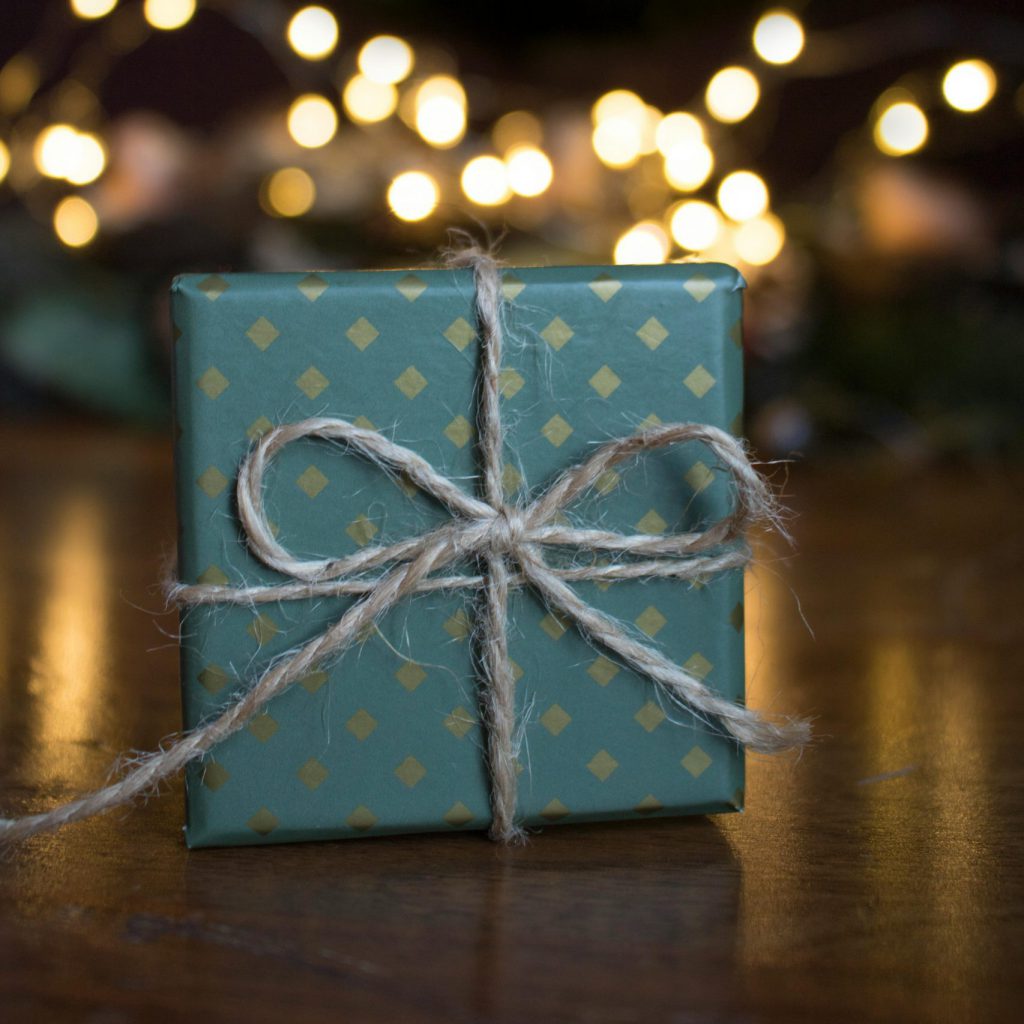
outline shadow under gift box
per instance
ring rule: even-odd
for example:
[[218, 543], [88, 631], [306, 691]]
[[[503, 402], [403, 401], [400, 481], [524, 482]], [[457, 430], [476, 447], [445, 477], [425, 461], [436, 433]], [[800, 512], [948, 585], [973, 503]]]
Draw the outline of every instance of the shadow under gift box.
[[[284, 580], [249, 554], [233, 507], [235, 474], [252, 440], [273, 426], [323, 414], [380, 430], [476, 494], [475, 404], [479, 369], [472, 273], [466, 269], [373, 272], [184, 275], [173, 290], [180, 572], [185, 583], [274, 584]], [[489, 792], [471, 638], [474, 592], [419, 593], [388, 612], [364, 641], [276, 697], [259, 716], [187, 772], [187, 841], [190, 847], [281, 842], [404, 832], [486, 828], [490, 824]], [[504, 271], [506, 330], [501, 378], [506, 500], [524, 502], [601, 443], [659, 422], [702, 422], [737, 432], [742, 406], [741, 276], [725, 264], [659, 266], [514, 268]], [[511, 594], [509, 637], [522, 733], [518, 810], [527, 825], [728, 811], [743, 807], [743, 751], [734, 742], [661, 697], [654, 683], [604, 657], [525, 588]], [[307, 440], [287, 446], [268, 470], [266, 510], [280, 542], [299, 557], [336, 556], [425, 532], [451, 516], [433, 500], [339, 445]], [[584, 600], [624, 621], [726, 697], [743, 699], [742, 569], [695, 584], [669, 579], [575, 584]], [[220, 710], [275, 657], [324, 632], [356, 599], [336, 598], [247, 606], [194, 607], [182, 620], [183, 725], [191, 729]], [[692, 444], [657, 452], [611, 473], [567, 511], [573, 522], [633, 533], [691, 530], [720, 517], [731, 507], [731, 487], [706, 448]], [[594, 552], [547, 549], [551, 563], [592, 562]]]

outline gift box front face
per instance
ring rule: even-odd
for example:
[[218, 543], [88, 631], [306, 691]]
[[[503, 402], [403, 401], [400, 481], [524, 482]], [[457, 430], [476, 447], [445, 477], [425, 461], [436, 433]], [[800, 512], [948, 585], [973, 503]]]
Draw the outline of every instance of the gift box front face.
[[[323, 414], [382, 431], [476, 494], [478, 465], [474, 432], [478, 361], [472, 274], [466, 270], [184, 276], [173, 286], [181, 578], [186, 582], [270, 585], [284, 580], [248, 554], [234, 509], [236, 471], [252, 440], [275, 425]], [[400, 832], [487, 828], [491, 818], [471, 635], [475, 592], [420, 592], [391, 610], [359, 644], [301, 680], [187, 774], [187, 840], [190, 846], [276, 842]], [[741, 406], [741, 277], [726, 265], [521, 269], [505, 271], [506, 339], [501, 378], [506, 500], [524, 502], [599, 444], [650, 423], [695, 421], [735, 429]], [[736, 744], [660, 697], [653, 684], [597, 651], [526, 588], [511, 596], [509, 636], [521, 730], [518, 811], [531, 825], [730, 810], [742, 807], [743, 757]], [[305, 440], [288, 446], [273, 463], [266, 484], [267, 513], [280, 543], [301, 557], [334, 557], [424, 532], [451, 517], [436, 502], [339, 445]], [[580, 595], [734, 700], [743, 694], [742, 571], [732, 571], [697, 585], [667, 579], [575, 585]], [[181, 625], [184, 725], [190, 729], [233, 701], [272, 659], [323, 632], [355, 598], [193, 608]], [[730, 486], [701, 446], [684, 444], [610, 473], [566, 512], [572, 523], [647, 534], [701, 527], [730, 509]], [[550, 561], [588, 564], [593, 551], [547, 551]]]

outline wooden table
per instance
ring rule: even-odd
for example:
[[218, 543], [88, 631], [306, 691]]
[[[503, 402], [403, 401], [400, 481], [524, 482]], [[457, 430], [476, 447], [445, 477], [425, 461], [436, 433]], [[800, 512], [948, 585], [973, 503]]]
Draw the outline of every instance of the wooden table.
[[[0, 1017], [5, 1021], [510, 1021], [980, 1021], [1021, 1019], [1024, 886], [1021, 858], [1024, 697], [1020, 667], [1023, 596], [1022, 475], [974, 467], [925, 472], [831, 468], [792, 470], [788, 486], [799, 554], [762, 550], [763, 567], [749, 580], [748, 629], [751, 703], [807, 712], [817, 718], [817, 744], [798, 760], [750, 759], [747, 813], [704, 819], [550, 828], [521, 850], [497, 849], [475, 834], [188, 852], [181, 844], [181, 784], [150, 804], [23, 844], [0, 859]], [[131, 748], [149, 749], [178, 726], [175, 630], [155, 584], [175, 538], [167, 442], [78, 426], [56, 430], [5, 427], [0, 439], [0, 808], [9, 813], [42, 808], [100, 782], [114, 755]]]

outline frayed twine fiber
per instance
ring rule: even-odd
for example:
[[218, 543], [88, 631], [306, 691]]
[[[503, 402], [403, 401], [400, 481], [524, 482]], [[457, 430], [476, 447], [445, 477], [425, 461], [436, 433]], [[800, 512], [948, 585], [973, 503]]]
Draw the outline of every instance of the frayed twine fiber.
[[[528, 505], [506, 504], [502, 487], [502, 435], [499, 374], [502, 359], [501, 274], [495, 259], [474, 245], [450, 256], [451, 265], [473, 268], [481, 347], [478, 424], [483, 499], [469, 495], [414, 452], [344, 420], [321, 417], [283, 425], [264, 434], [242, 461], [237, 480], [237, 506], [249, 547], [262, 562], [290, 579], [286, 584], [262, 587], [173, 584], [168, 596], [180, 606], [254, 603], [355, 594], [362, 597], [319, 636], [274, 662], [237, 700], [209, 721], [162, 749], [138, 759], [119, 781], [48, 812], [0, 822], [0, 840], [14, 841], [97, 815], [144, 795], [243, 727], [285, 688], [353, 645], [384, 614], [408, 595], [426, 591], [471, 588], [479, 591], [476, 634], [492, 808], [491, 838], [506, 843], [522, 842], [526, 835], [515, 819], [517, 788], [515, 686], [507, 645], [509, 587], [531, 586], [563, 618], [573, 623], [588, 640], [609, 650], [626, 666], [653, 681], [667, 697], [720, 728], [750, 750], [772, 754], [805, 745], [811, 733], [805, 720], [770, 722], [751, 709], [718, 696], [699, 679], [626, 631], [618, 621], [580, 599], [569, 584], [581, 580], [620, 580], [659, 577], [694, 580], [743, 566], [750, 559], [743, 532], [756, 521], [778, 525], [776, 506], [765, 483], [748, 460], [742, 444], [726, 432], [705, 424], [667, 424], [603, 444], [587, 460], [563, 472], [546, 491]], [[451, 521], [422, 535], [334, 560], [300, 560], [280, 545], [272, 533], [263, 505], [263, 480], [270, 461], [287, 445], [307, 436], [339, 441], [383, 470], [402, 473], [449, 509]], [[704, 443], [733, 479], [735, 510], [700, 532], [665, 535], [631, 535], [555, 524], [556, 515], [618, 463], [660, 448], [693, 441]], [[563, 568], [550, 567], [543, 556], [543, 545], [561, 545], [611, 556], [610, 564]], [[434, 574], [464, 560], [476, 560], [480, 575]]]

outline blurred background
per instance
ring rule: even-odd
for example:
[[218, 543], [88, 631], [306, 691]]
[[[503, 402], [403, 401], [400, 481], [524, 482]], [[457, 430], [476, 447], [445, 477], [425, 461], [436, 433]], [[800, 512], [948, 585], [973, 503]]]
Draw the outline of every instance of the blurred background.
[[0, 19], [0, 417], [26, 425], [54, 415], [169, 429], [168, 284], [181, 271], [402, 267], [429, 261], [454, 225], [501, 239], [509, 263], [635, 263], [714, 258], [738, 265], [747, 278], [748, 433], [763, 455], [881, 453], [909, 463], [1017, 458], [1024, 452], [1024, 213], [1019, 178], [1024, 158], [1024, 21], [1001, 3], [810, 2], [783, 8], [741, 2], [481, 3], [384, 0], [306, 5], [276, 0], [4, 0]]

